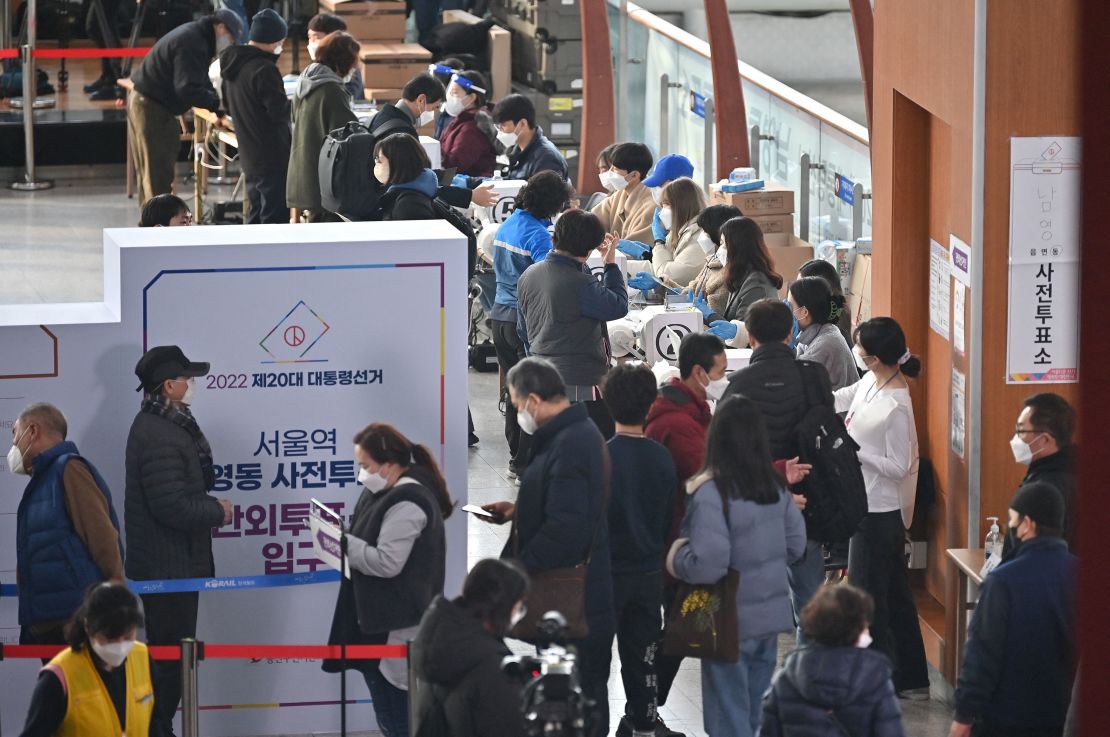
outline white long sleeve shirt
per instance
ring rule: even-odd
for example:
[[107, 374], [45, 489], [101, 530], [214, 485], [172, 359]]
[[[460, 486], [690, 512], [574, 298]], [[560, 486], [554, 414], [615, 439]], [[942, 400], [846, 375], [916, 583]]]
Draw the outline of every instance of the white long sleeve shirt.
[[847, 412], [845, 421], [849, 434], [860, 446], [859, 456], [868, 497], [868, 511], [872, 514], [900, 510], [906, 529], [912, 524], [919, 464], [919, 450], [911, 398], [907, 388], [878, 390], [874, 374], [869, 372], [857, 383], [834, 392], [836, 412]]

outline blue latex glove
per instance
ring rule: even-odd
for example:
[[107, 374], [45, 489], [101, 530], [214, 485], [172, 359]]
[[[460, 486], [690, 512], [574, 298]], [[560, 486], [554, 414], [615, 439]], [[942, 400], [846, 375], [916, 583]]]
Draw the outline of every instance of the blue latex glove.
[[663, 225], [660, 218], [660, 208], [656, 207], [651, 227], [653, 236], [656, 241], [665, 241], [667, 237], [668, 231]]
[[692, 305], [703, 314], [703, 317], [707, 319], [711, 317], [714, 312], [707, 302], [704, 294], [698, 295], [692, 299]]
[[620, 240], [617, 245], [618, 251], [633, 259], [642, 259], [646, 254], [650, 254], [650, 247], [643, 243], [637, 241], [625, 240]]
[[628, 286], [634, 289], [645, 291], [659, 288], [664, 286], [657, 278], [648, 272], [640, 271], [628, 280]]
[[713, 322], [707, 332], [719, 338], [723, 341], [731, 340], [735, 338], [738, 332], [737, 326], [729, 321], [718, 320]]
[[468, 187], [468, 176], [461, 174], [456, 174], [452, 180], [452, 185], [457, 187], [466, 188]]

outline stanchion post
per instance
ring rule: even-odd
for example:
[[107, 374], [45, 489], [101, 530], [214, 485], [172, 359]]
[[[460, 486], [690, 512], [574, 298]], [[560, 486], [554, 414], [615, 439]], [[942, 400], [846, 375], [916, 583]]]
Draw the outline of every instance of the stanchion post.
[[811, 156], [807, 153], [802, 153], [800, 160], [800, 167], [799, 218], [799, 238], [804, 241], [809, 241], [810, 219], [810, 172], [815, 169], [824, 170], [824, 165], [819, 163], [815, 164], [811, 162]]
[[34, 105], [37, 94], [37, 82], [33, 54], [37, 37], [37, 0], [27, 0], [25, 11], [27, 24], [27, 43], [21, 47], [24, 139], [25, 151], [25, 176], [23, 181], [12, 182], [11, 189], [18, 191], [35, 191], [53, 188], [53, 182], [48, 180], [39, 180], [36, 176], [34, 144]]
[[671, 85], [669, 75], [665, 73], [660, 76], [660, 147], [659, 151], [660, 157], [669, 153], [669, 118], [670, 112], [669, 101]]
[[198, 644], [196, 640], [191, 638], [181, 639], [182, 700], [182, 737], [199, 737], [199, 713], [197, 671], [198, 657]]
[[[340, 627], [341, 634], [340, 651], [341, 659], [340, 682], [341, 688], [340, 695], [341, 717], [341, 726], [340, 737], [346, 737], [347, 733], [347, 645], [345, 629]], [[340, 586], [342, 587], [345, 583], [347, 564], [348, 541], [345, 532], [341, 530], [340, 539]]]
[[865, 200], [870, 199], [871, 195], [865, 194], [863, 184], [858, 182], [853, 185], [853, 204], [852, 210], [853, 216], [853, 242], [863, 237], [863, 225]]
[[712, 97], [706, 97], [705, 104], [704, 155], [704, 169], [703, 178], [705, 191], [708, 192], [711, 184], [716, 181], [715, 166], [716, 162], [714, 149], [715, 137], [714, 133], [715, 121], [715, 105]]

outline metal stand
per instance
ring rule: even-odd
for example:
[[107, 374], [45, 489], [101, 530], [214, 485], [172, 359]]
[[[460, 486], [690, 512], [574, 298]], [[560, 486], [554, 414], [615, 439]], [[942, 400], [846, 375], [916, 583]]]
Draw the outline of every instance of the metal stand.
[[799, 238], [804, 241], [808, 241], [810, 228], [810, 171], [815, 170], [824, 170], [825, 166], [819, 163], [812, 163], [809, 153], [803, 153], [800, 159], [800, 187], [798, 208], [799, 212]]
[[36, 174], [34, 144], [34, 111], [37, 87], [33, 53], [36, 41], [37, 29], [36, 15], [37, 11], [37, 0], [27, 0], [26, 12], [27, 34], [27, 42], [21, 48], [23, 91], [23, 113], [25, 156], [25, 173], [24, 180], [11, 183], [11, 189], [18, 191], [38, 191], [52, 188], [54, 184], [52, 180], [38, 179]]
[[761, 162], [761, 141], [775, 141], [775, 136], [761, 133], [760, 127], [757, 124], [750, 127], [750, 140], [749, 144], [751, 165], [756, 171], [757, 176], [762, 175]]
[[[143, 0], [137, 0], [137, 9], [128, 43], [128, 48], [132, 49], [136, 47], [138, 39], [145, 17], [146, 6]], [[121, 77], [125, 78], [129, 77], [133, 63], [134, 57], [127, 57], [124, 61], [121, 70]]]
[[[341, 667], [340, 693], [341, 723], [340, 737], [346, 737], [347, 733], [347, 645], [345, 633], [341, 637], [340, 647], [341, 653], [340, 663]], [[347, 564], [348, 541], [345, 532], [340, 532], [340, 586], [344, 585], [346, 576]], [[343, 628], [339, 629], [343, 632]]]
[[199, 644], [195, 639], [187, 638], [181, 641], [182, 699], [182, 737], [199, 737], [199, 728], [198, 717], [199, 711], [197, 669], [199, 657]]
[[[707, 97], [705, 101], [705, 121], [703, 150], [704, 160], [703, 178], [704, 190], [708, 192], [711, 184], [715, 182], [715, 152], [714, 148], [715, 140], [715, 103], [713, 97]], [[727, 176], [725, 171], [720, 174]]]
[[670, 113], [670, 90], [681, 88], [682, 84], [670, 82], [669, 74], [663, 73], [660, 78], [660, 156], [670, 153], [670, 135], [669, 131]]

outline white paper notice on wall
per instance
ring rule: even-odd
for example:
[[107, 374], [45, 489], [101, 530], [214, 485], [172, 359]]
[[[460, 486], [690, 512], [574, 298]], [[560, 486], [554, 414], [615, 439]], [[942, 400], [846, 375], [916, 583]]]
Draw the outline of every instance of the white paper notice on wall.
[[1007, 354], [1007, 384], [1078, 382], [1078, 339], [1080, 138], [1064, 136], [1011, 138], [1010, 247]]
[[949, 251], [945, 246], [931, 239], [930, 244], [930, 287], [929, 291], [930, 313], [930, 328], [946, 340], [950, 339], [951, 281]]
[[961, 281], [953, 280], [952, 333], [952, 341], [954, 349], [961, 355], [965, 355], [966, 351], [965, 319], [966, 287]]
[[951, 417], [950, 444], [952, 452], [962, 459], [965, 455], [966, 422], [965, 417], [966, 375], [953, 367], [952, 372], [952, 381], [950, 417]]

